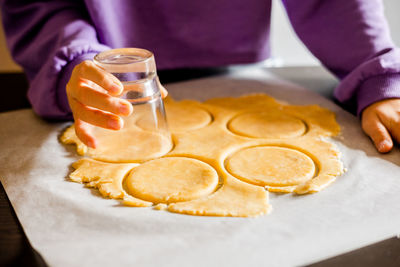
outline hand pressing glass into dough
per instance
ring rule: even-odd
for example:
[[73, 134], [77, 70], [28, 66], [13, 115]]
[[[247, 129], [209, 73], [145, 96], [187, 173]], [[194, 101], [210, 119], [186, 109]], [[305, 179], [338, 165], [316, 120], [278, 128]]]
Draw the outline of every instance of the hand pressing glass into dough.
[[[90, 60], [85, 60], [76, 66], [73, 70], [69, 81], [66, 86], [67, 97], [74, 118], [76, 135], [86, 145], [96, 149], [97, 142], [91, 130], [93, 126], [97, 126], [108, 129], [115, 130], [120, 130], [123, 126], [123, 121], [121, 116], [129, 116], [133, 111], [132, 105], [127, 101], [118, 97], [123, 91], [123, 85], [116, 77], [99, 67]], [[160, 85], [162, 97], [166, 97], [167, 93], [165, 88]]]
[[365, 109], [362, 114], [362, 127], [365, 133], [371, 138], [379, 152], [384, 153], [389, 152], [393, 147], [393, 140], [400, 142], [400, 99], [388, 99], [376, 102]]

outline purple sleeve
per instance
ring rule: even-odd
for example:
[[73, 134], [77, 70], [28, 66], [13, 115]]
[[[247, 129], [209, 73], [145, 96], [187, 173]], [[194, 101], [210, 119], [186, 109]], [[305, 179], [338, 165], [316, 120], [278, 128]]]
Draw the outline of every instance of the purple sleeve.
[[332, 72], [342, 81], [335, 90], [334, 94], [337, 99], [345, 105], [356, 107], [359, 116], [364, 108], [377, 101], [389, 98], [400, 98], [400, 50], [395, 47], [391, 39], [388, 26], [383, 13], [383, 4], [381, 0], [301, 0], [283, 0], [290, 20], [298, 36], [315, 56]]
[[92, 59], [95, 54], [109, 48], [98, 43], [96, 32], [87, 17], [84, 6], [73, 4], [81, 1], [57, 1], [37, 2], [17, 0], [1, 0], [2, 17], [8, 45], [15, 61], [23, 67], [30, 83], [28, 97], [35, 112], [42, 117], [52, 119], [68, 119], [72, 118], [66, 95], [65, 87], [74, 66], [86, 59]]

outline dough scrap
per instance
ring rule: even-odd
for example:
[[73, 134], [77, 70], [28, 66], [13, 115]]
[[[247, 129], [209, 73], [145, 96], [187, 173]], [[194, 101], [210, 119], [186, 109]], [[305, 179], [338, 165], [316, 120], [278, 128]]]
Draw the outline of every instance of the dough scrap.
[[268, 191], [266, 191], [261, 187], [245, 183], [226, 174], [224, 174], [224, 181], [220, 189], [213, 194], [208, 196], [190, 201], [184, 202], [173, 203], [168, 206], [168, 211], [191, 215], [214, 216], [247, 217], [257, 217], [269, 213], [272, 209], [272, 208], [268, 201]]
[[[126, 197], [130, 197], [123, 188], [123, 181], [125, 177], [131, 170], [140, 165], [135, 163], [117, 164], [102, 162], [87, 158], [83, 158], [72, 164], [72, 167], [76, 170], [69, 175], [70, 179], [75, 182], [84, 183], [89, 187], [93, 187], [97, 188], [103, 197], [118, 199], [122, 199]], [[131, 201], [135, 201], [137, 206], [152, 206], [151, 202], [144, 201], [140, 199], [131, 199]]]
[[322, 137], [336, 136], [341, 131], [333, 112], [316, 105], [306, 106], [297, 106], [280, 103], [273, 98], [264, 94], [253, 94], [239, 97], [226, 97], [209, 99], [203, 103], [191, 100], [177, 101], [169, 98], [164, 102], [175, 147], [163, 147], [156, 142], [144, 144], [147, 150], [145, 154], [127, 154], [119, 153], [125, 142], [135, 140], [135, 144], [142, 144], [140, 136], [147, 134], [145, 121], [139, 119], [126, 122], [127, 127], [112, 137], [102, 137], [109, 145], [118, 139], [119, 145], [110, 145], [103, 150], [88, 149], [76, 136], [72, 126], [65, 131], [60, 139], [63, 144], [76, 144], [78, 155], [87, 155], [95, 159], [82, 159], [73, 165], [76, 169], [71, 175], [71, 180], [85, 183], [89, 186], [98, 188], [103, 196], [120, 199], [124, 205], [139, 207], [155, 205], [154, 209], [165, 209], [172, 212], [194, 215], [250, 217], [269, 213], [272, 208], [268, 200], [268, 191], [273, 192], [302, 194], [318, 192], [333, 182], [344, 170], [340, 157], [340, 153], [335, 145]]

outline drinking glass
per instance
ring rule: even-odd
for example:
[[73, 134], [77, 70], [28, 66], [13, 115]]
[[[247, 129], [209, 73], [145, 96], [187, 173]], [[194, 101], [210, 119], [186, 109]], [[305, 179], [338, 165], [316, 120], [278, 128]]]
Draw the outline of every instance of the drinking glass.
[[125, 99], [131, 103], [133, 107], [133, 112], [130, 116], [122, 117], [124, 121], [124, 125], [122, 129], [117, 131], [96, 127], [94, 129], [94, 134], [99, 141], [98, 148], [94, 149], [90, 149], [90, 153], [101, 160], [124, 162], [139, 162], [165, 155], [172, 147], [172, 143], [160, 90], [160, 85], [157, 74], [155, 61], [153, 53], [145, 49], [133, 48], [121, 48], [101, 52], [94, 57], [94, 62], [100, 67], [118, 78], [122, 83], [124, 88], [122, 93], [119, 97]]

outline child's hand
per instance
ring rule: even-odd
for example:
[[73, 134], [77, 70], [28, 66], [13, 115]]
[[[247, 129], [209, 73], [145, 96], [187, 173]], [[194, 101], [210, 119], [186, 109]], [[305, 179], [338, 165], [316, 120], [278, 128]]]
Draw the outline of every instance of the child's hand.
[[117, 130], [123, 128], [123, 121], [120, 116], [127, 116], [131, 114], [133, 110], [132, 106], [128, 101], [114, 97], [122, 93], [124, 87], [117, 78], [95, 65], [92, 61], [86, 60], [75, 67], [66, 88], [67, 95], [70, 107], [72, 111], [75, 122], [75, 130], [79, 139], [89, 147], [96, 148], [96, 140], [91, 133], [91, 125], [99, 126], [104, 128]]
[[393, 145], [393, 139], [399, 143], [400, 141], [400, 99], [387, 99], [375, 103], [367, 107], [362, 113], [362, 127], [365, 133], [370, 136], [379, 152], [384, 153], [388, 152], [392, 149]]

